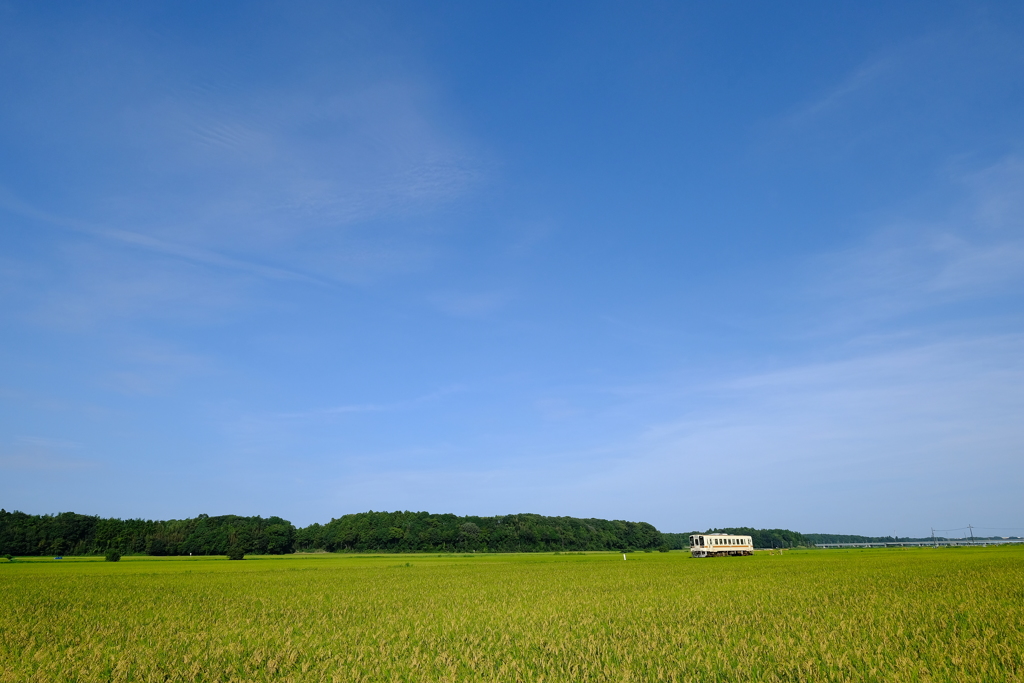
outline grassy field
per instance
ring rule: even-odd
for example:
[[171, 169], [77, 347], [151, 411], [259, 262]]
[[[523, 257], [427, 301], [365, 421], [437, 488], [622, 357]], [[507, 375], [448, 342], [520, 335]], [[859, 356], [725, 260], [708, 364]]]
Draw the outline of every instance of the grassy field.
[[323, 555], [260, 557], [234, 562], [221, 558], [126, 558], [115, 564], [86, 558], [0, 560], [0, 681], [470, 681], [1024, 681], [1024, 547], [791, 552], [782, 555], [696, 560], [681, 552], [583, 555], [375, 556]]

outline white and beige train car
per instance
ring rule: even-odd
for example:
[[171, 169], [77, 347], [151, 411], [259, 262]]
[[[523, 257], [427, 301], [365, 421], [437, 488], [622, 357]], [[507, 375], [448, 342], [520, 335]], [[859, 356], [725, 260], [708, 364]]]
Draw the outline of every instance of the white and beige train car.
[[753, 545], [751, 536], [715, 533], [707, 534], [694, 534], [690, 536], [690, 543], [691, 555], [696, 558], [730, 556], [753, 555]]

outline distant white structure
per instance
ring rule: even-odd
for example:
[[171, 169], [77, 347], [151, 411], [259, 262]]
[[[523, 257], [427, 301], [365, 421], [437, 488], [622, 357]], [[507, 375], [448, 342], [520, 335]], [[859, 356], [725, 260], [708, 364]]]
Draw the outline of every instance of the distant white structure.
[[752, 537], [748, 536], [716, 533], [708, 534], [694, 534], [690, 536], [690, 543], [691, 555], [696, 558], [730, 556], [753, 555], [753, 549]]

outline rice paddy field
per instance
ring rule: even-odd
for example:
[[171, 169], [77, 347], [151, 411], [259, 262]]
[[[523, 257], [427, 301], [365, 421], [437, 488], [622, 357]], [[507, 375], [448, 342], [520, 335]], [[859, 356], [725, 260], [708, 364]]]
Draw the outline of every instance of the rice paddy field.
[[681, 552], [620, 554], [422, 556], [295, 555], [244, 559], [127, 557], [116, 564], [90, 558], [0, 560], [0, 682], [36, 681], [966, 681], [1024, 681], [1024, 547], [973, 548], [790, 551], [781, 555], [696, 560]]

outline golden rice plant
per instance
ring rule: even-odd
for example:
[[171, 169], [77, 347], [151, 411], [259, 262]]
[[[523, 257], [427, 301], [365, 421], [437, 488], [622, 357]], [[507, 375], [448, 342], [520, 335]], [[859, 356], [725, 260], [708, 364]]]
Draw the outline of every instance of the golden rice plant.
[[696, 560], [683, 553], [618, 555], [349, 556], [337, 555], [259, 557], [233, 563], [221, 558], [124, 558], [119, 564], [79, 559], [0, 563], [0, 682], [199, 681], [866, 681], [1021, 681], [1024, 677], [1024, 548], [987, 548], [830, 551], [796, 551], [782, 555]]

